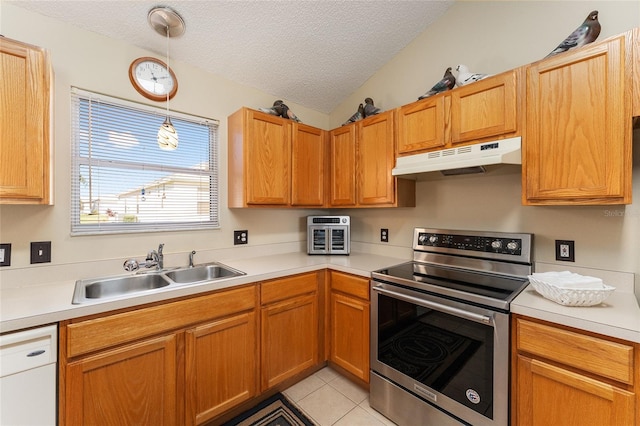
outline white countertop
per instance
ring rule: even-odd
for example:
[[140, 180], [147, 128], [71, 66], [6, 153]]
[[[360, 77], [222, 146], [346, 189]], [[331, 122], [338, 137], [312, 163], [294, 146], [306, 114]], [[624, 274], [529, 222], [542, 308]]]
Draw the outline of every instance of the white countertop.
[[273, 255], [244, 257], [240, 259], [220, 259], [221, 263], [244, 272], [243, 276], [225, 279], [209, 283], [187, 285], [158, 289], [133, 295], [127, 295], [121, 298], [76, 305], [71, 303], [75, 285], [75, 279], [11, 288], [1, 288], [0, 293], [0, 332], [7, 332], [57, 322], [64, 320], [180, 297], [296, 274], [328, 268], [362, 276], [369, 277], [371, 271], [403, 262], [408, 259], [369, 254], [353, 253], [348, 256], [311, 256], [305, 253], [294, 252]]
[[[348, 256], [311, 256], [300, 251], [262, 256], [251, 256], [240, 259], [220, 259], [221, 263], [245, 272], [243, 276], [220, 280], [210, 283], [189, 285], [154, 290], [149, 293], [74, 306], [71, 302], [76, 280], [66, 280], [13, 288], [0, 289], [0, 332], [7, 332], [105, 312], [180, 297], [301, 273], [327, 268], [353, 274], [369, 277], [372, 271], [407, 261], [407, 258], [391, 257], [365, 253], [353, 253]], [[543, 298], [530, 285], [511, 304], [511, 312], [606, 335], [640, 343], [640, 309], [633, 292], [616, 291], [601, 305], [589, 307], [565, 307]]]

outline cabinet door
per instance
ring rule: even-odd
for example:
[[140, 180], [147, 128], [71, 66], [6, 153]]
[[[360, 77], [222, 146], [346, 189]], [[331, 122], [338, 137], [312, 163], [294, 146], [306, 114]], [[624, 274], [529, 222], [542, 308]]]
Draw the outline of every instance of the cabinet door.
[[290, 172], [291, 152], [291, 125], [290, 120], [285, 120], [281, 118], [251, 110], [247, 110], [247, 130], [245, 136], [245, 164], [244, 169], [247, 198], [246, 202], [250, 205], [288, 205], [290, 201], [290, 186], [291, 176]]
[[330, 360], [341, 367], [368, 383], [369, 379], [369, 318], [370, 307], [368, 302], [332, 291], [331, 296], [331, 327]]
[[626, 49], [627, 42], [624, 35], [532, 64], [527, 71], [527, 130], [524, 142], [523, 170], [524, 204], [627, 204], [631, 202], [631, 126], [630, 69]]
[[508, 72], [466, 85], [450, 92], [451, 100], [451, 144], [455, 144], [490, 137], [512, 134], [517, 131], [517, 123], [518, 113], [517, 109], [516, 70]]
[[445, 96], [436, 96], [400, 107], [398, 111], [398, 153], [401, 154], [432, 149], [442, 148], [446, 145], [445, 130]]
[[199, 326], [186, 332], [186, 425], [200, 424], [213, 418], [236, 405], [257, 395], [258, 367], [257, 351], [256, 316], [254, 312], [248, 312]]
[[366, 119], [358, 122], [357, 153], [357, 197], [359, 205], [370, 205], [393, 204], [395, 200], [395, 179], [392, 174], [392, 170], [395, 164], [394, 129], [393, 110]]
[[287, 379], [305, 370], [318, 364], [318, 306], [317, 293], [309, 295], [300, 296], [262, 307], [262, 336], [261, 341], [262, 351], [262, 390], [266, 390]]
[[46, 52], [42, 49], [5, 38], [1, 38], [0, 47], [0, 100], [0, 155], [0, 204], [50, 204], [50, 199], [50, 67]]
[[177, 397], [176, 392], [176, 335], [168, 335], [106, 351], [68, 364], [66, 368], [66, 424], [79, 426], [108, 424], [115, 425], [172, 425], [179, 424], [176, 418]]
[[634, 394], [611, 385], [537, 360], [518, 355], [517, 362], [518, 385], [516, 390], [517, 394], [517, 425], [522, 426], [546, 426], [550, 425], [577, 426], [614, 426], [634, 424], [635, 407]]
[[327, 177], [326, 168], [327, 145], [325, 131], [299, 123], [293, 123], [292, 156], [292, 205], [301, 206], [316, 206], [320, 207], [324, 205], [325, 182]]
[[331, 166], [330, 183], [331, 187], [330, 196], [330, 204], [333, 206], [355, 206], [356, 202], [356, 124], [351, 124], [335, 129], [330, 132], [330, 154]]

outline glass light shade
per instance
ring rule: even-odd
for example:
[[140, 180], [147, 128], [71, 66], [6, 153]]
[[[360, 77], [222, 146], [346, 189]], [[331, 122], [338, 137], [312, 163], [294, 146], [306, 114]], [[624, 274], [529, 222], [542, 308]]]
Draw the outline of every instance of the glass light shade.
[[159, 129], [157, 139], [160, 149], [165, 150], [173, 150], [177, 149], [179, 140], [178, 138], [178, 134], [171, 122], [170, 117], [167, 117], [164, 122]]

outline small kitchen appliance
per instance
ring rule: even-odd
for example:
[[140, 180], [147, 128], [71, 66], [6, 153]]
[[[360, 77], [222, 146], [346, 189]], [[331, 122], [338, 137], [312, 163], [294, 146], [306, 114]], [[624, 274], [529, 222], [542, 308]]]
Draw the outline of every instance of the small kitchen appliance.
[[527, 276], [532, 273], [532, 234], [448, 230], [415, 228], [413, 242], [414, 260], [373, 272], [371, 284], [371, 346], [370, 405], [401, 426], [421, 424], [446, 425], [503, 426], [509, 424], [509, 321], [510, 303], [528, 284]]
[[350, 253], [350, 216], [307, 216], [307, 229], [308, 237], [307, 242], [308, 254], [313, 255], [319, 254], [322, 255], [334, 254], [347, 255]]

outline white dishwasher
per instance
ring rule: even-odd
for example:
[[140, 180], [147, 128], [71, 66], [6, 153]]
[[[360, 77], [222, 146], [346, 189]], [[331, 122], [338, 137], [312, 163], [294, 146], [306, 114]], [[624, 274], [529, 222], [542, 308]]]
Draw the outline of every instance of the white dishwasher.
[[11, 333], [0, 336], [0, 425], [14, 426], [31, 425], [43, 426], [56, 425], [57, 401], [56, 395], [57, 379], [57, 325], [48, 326]]

